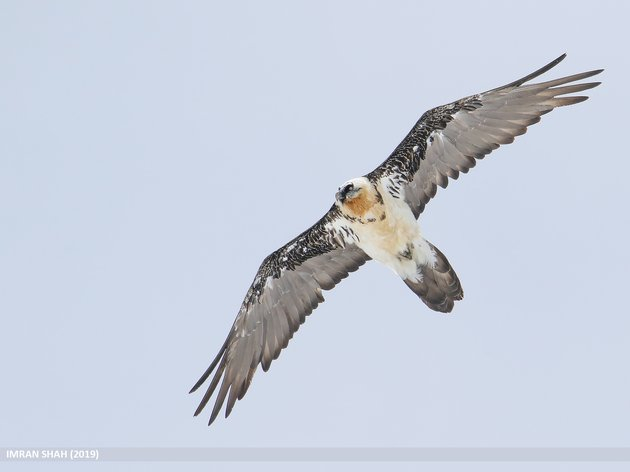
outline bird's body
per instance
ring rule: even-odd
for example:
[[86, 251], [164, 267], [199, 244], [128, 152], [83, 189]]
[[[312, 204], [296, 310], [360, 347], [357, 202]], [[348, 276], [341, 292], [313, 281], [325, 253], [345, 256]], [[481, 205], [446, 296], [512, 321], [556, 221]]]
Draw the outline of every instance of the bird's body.
[[350, 180], [341, 186], [329, 211], [313, 226], [265, 258], [247, 292], [231, 330], [219, 352], [191, 391], [195, 391], [215, 372], [195, 414], [199, 414], [218, 388], [218, 393], [210, 418], [212, 424], [227, 399], [226, 416], [230, 414], [236, 400], [243, 398], [259, 365], [266, 371], [311, 312], [323, 301], [322, 291], [331, 289], [342, 279], [371, 259], [377, 260], [393, 270], [428, 307], [438, 312], [451, 312], [455, 302], [464, 296], [460, 281], [444, 254], [422, 236], [417, 220], [429, 200], [435, 196], [438, 186], [446, 187], [449, 181], [468, 171], [482, 158], [501, 145], [510, 143], [554, 108], [583, 102], [588, 97], [571, 95], [597, 86], [600, 82], [574, 83], [602, 72], [595, 70], [536, 84], [525, 84], [557, 65], [564, 55], [540, 69], [512, 83], [429, 110], [422, 116], [403, 140], [383, 163], [367, 175]]
[[435, 257], [429, 245], [421, 235], [419, 224], [408, 205], [401, 198], [394, 198], [382, 181], [373, 183], [364, 176], [345, 183], [342, 188], [349, 185], [361, 190], [355, 198], [338, 203], [342, 216], [342, 224], [350, 228], [355, 236], [355, 244], [371, 258], [390, 268], [402, 278], [416, 281], [421, 275], [417, 268], [434, 263]]

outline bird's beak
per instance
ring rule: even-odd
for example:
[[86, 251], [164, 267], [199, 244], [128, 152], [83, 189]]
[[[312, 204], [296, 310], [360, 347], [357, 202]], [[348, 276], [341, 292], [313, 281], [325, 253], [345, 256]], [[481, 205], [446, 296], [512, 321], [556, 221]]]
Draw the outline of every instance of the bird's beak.
[[349, 196], [353, 198], [357, 194], [358, 190], [358, 189], [354, 188], [347, 190], [345, 188], [340, 188], [338, 192], [335, 194], [336, 200], [343, 204], [346, 200], [347, 200]]

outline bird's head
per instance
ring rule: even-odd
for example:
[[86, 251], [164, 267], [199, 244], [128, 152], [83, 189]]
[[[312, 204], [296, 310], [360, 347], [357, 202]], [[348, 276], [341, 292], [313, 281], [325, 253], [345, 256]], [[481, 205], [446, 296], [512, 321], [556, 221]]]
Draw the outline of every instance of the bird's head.
[[346, 182], [341, 186], [336, 194], [336, 204], [346, 214], [353, 217], [361, 217], [373, 207], [378, 202], [378, 193], [371, 182], [366, 177], [359, 177]]
[[335, 196], [338, 203], [343, 204], [347, 201], [353, 200], [354, 198], [358, 197], [362, 190], [363, 189], [361, 179], [353, 179], [346, 182], [339, 187], [338, 191]]

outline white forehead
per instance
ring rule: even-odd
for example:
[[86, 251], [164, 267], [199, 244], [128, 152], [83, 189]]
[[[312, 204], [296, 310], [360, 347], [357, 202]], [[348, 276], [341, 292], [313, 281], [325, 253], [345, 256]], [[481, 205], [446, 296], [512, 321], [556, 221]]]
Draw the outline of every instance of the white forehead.
[[364, 187], [370, 183], [366, 177], [357, 177], [344, 182], [340, 188], [344, 187], [349, 184], [353, 184], [355, 188], [359, 188]]

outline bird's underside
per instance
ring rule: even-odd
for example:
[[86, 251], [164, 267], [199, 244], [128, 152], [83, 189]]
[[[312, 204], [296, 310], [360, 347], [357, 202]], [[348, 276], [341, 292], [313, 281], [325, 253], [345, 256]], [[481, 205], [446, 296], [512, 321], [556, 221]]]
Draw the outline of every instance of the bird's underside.
[[215, 372], [195, 414], [201, 412], [218, 389], [209, 423], [213, 422], [227, 398], [226, 418], [237, 401], [243, 398], [259, 365], [266, 371], [311, 312], [323, 301], [322, 291], [330, 289], [370, 259], [378, 260], [396, 272], [406, 284], [429, 308], [441, 312], [450, 312], [455, 302], [464, 296], [458, 277], [445, 256], [421, 235], [417, 220], [429, 200], [435, 196], [438, 186], [447, 187], [449, 177], [454, 179], [476, 165], [477, 161], [501, 145], [510, 143], [554, 108], [583, 102], [588, 97], [574, 94], [596, 87], [600, 82], [575, 83], [602, 72], [595, 70], [536, 84], [526, 84], [555, 66], [564, 59], [563, 55], [542, 68], [515, 82], [432, 109], [425, 113], [389, 157], [372, 172], [342, 185], [330, 210], [313, 226], [265, 258], [258, 271], [224, 343], [217, 355], [191, 391], [195, 391]]

